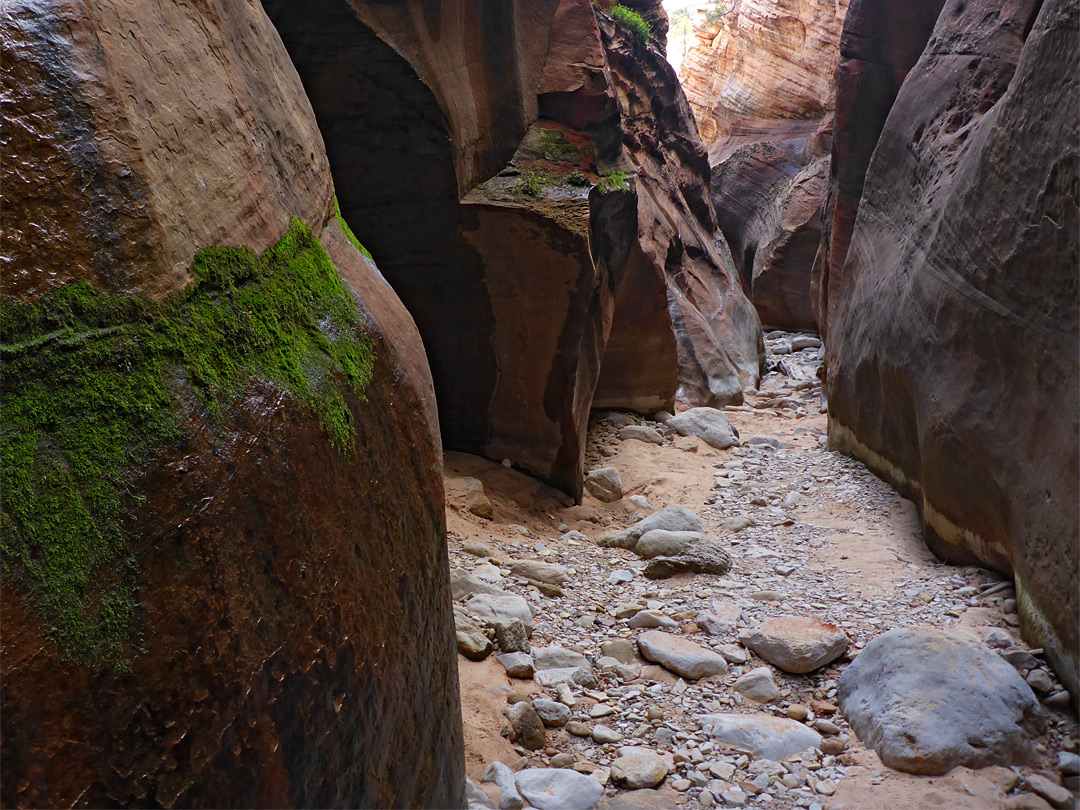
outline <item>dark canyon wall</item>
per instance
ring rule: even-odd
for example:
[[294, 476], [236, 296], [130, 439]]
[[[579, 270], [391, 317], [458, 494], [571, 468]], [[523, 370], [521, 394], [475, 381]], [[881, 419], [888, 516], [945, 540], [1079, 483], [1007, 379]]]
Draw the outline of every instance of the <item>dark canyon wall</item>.
[[[833, 168], [839, 181], [834, 199], [830, 238], [823, 244], [822, 317], [826, 318], [830, 444], [856, 456], [919, 503], [930, 547], [946, 558], [981, 563], [1015, 575], [1023, 630], [1032, 643], [1043, 647], [1063, 681], [1077, 698], [1078, 596], [1075, 584], [1080, 533], [1078, 507], [1078, 273], [1080, 264], [1077, 99], [1078, 11], [1066, 0], [1015, 0], [1006, 3], [947, 1], [917, 63], [912, 57], [935, 4], [905, 5], [902, 20], [889, 19], [877, 2], [854, 2], [845, 32], [845, 62], [840, 78]], [[863, 181], [857, 167], [868, 162]], [[884, 122], [877, 138], [874, 121]]]
[[[448, 807], [462, 804], [464, 767], [446, 552], [440, 446], [431, 380], [419, 335], [407, 310], [338, 226], [333, 209], [333, 184], [314, 115], [278, 35], [259, 7], [233, 0], [187, 5], [66, 1], [9, 5], [2, 20], [5, 103], [3, 186], [3, 531], [1, 801], [4, 806], [313, 806]], [[198, 253], [219, 244], [252, 249]]]
[[[704, 207], [696, 210], [681, 197], [703, 196], [707, 181], [681, 91], [658, 53], [610, 32], [602, 42], [593, 5], [583, 0], [538, 3], [422, 2], [391, 4], [323, 0], [303, 6], [268, 0], [265, 5], [299, 71], [324, 134], [344, 217], [380, 260], [380, 267], [417, 321], [432, 367], [445, 446], [505, 460], [580, 499], [588, 412], [593, 404], [647, 410], [670, 406], [679, 384], [695, 404], [736, 401], [757, 376], [759, 327], [728, 267], [717, 256], [715, 224]], [[638, 212], [643, 187], [613, 175], [637, 171], [635, 143], [622, 150], [623, 132], [648, 126], [656, 165], [682, 174], [680, 202], [662, 217]], [[680, 112], [629, 126], [647, 96], [642, 81]], [[621, 194], [631, 194], [634, 205], [615, 203]], [[655, 244], [650, 228], [667, 231]], [[687, 278], [682, 289], [667, 280]]]

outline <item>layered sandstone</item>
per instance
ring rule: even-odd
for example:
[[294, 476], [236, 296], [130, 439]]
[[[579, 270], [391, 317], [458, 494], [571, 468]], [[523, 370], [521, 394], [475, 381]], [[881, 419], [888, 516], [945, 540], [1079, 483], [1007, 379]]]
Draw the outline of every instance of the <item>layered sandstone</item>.
[[[890, 24], [876, 2], [856, 2], [844, 34], [851, 60], [841, 79], [835, 154], [845, 159], [867, 147], [861, 132], [890, 105], [885, 88], [903, 79], [870, 159], [842, 273], [833, 250], [827, 276], [830, 445], [855, 455], [918, 502], [930, 547], [946, 558], [990, 566], [1015, 575], [1023, 630], [1032, 643], [1043, 646], [1064, 684], [1077, 697], [1078, 597], [1075, 585], [1080, 529], [1078, 490], [1078, 290], [1076, 268], [1080, 262], [1077, 123], [1075, 115], [1078, 11], [1065, 0], [1016, 0], [1005, 4], [948, 0], [924, 52], [904, 78], [905, 64], [918, 38], [911, 28]], [[839, 198], [833, 236], [841, 224]]]
[[[338, 445], [312, 409], [265, 378], [251, 377], [212, 412], [196, 383], [178, 372], [164, 377], [176, 434], [127, 470], [122, 548], [82, 586], [87, 594], [104, 593], [98, 581], [132, 575], [132, 614], [102, 625], [116, 644], [103, 659], [81, 653], [63, 633], [71, 619], [50, 612], [45, 584], [26, 575], [35, 560], [7, 554], [13, 543], [34, 545], [21, 521], [42, 504], [9, 502], [5, 483], [2, 690], [2, 803], [6, 806], [453, 806], [462, 803], [463, 757], [446, 554], [440, 447], [431, 381], [419, 336], [403, 305], [336, 225], [329, 167], [304, 91], [273, 28], [258, 6], [225, 0], [197, 6], [73, 1], [13, 6], [3, 19], [7, 104], [4, 179], [5, 294], [28, 301], [80, 279], [114, 295], [162, 297], [187, 283], [196, 250], [213, 245], [274, 246], [297, 216], [315, 235], [309, 255], [329, 257], [350, 291], [365, 328], [350, 336], [325, 333], [324, 340], [361, 339], [373, 352], [371, 380], [361, 392], [341, 387], [350, 440]], [[108, 328], [10, 348], [9, 358], [67, 351], [116, 334]], [[107, 618], [116, 604], [94, 604], [88, 595], [84, 611]]]
[[[681, 70], [683, 85], [714, 165], [721, 162], [742, 143], [766, 140], [783, 140], [791, 131], [791, 121], [820, 119], [833, 108], [834, 78], [840, 33], [849, 0], [741, 0], [726, 12], [714, 11], [696, 35], [700, 43], [686, 54]], [[814, 131], [812, 124], [804, 134]]]
[[832, 115], [826, 117], [812, 137], [775, 142], [766, 141], [744, 145], [713, 170], [710, 188], [719, 223], [729, 243], [737, 269], [750, 289], [750, 295], [764, 326], [789, 329], [814, 329], [816, 325], [810, 301], [811, 274], [821, 235], [821, 210], [828, 190], [829, 150], [832, 138]]
[[682, 79], [714, 166], [711, 193], [719, 221], [763, 323], [788, 329], [811, 329], [816, 327], [810, 303], [810, 278], [820, 234], [820, 207], [825, 198], [834, 93], [833, 77], [839, 50], [840, 29], [848, 3], [822, 0], [783, 0], [779, 2], [737, 2], [728, 12], [710, 11], [703, 27], [696, 32], [699, 44], [690, 51], [682, 65]]
[[[646, 357], [638, 337], [652, 333], [637, 313], [667, 310], [676, 343], [679, 397], [689, 405], [718, 405], [742, 402], [742, 388], [756, 385], [763, 356], [761, 329], [756, 313], [743, 292], [708, 198], [709, 166], [688, 105], [670, 65], [658, 52], [642, 47], [605, 16], [599, 18], [614, 93], [620, 107], [616, 135], [605, 139], [606, 150], [598, 149], [598, 157], [613, 167], [629, 169], [628, 192], [637, 199], [624, 205], [627, 220], [636, 219], [637, 233], [629, 246], [622, 284], [632, 283], [626, 293], [618, 292], [609, 346], [597, 393], [597, 401], [612, 405], [618, 402], [608, 391], [618, 391], [618, 368], [630, 365], [628, 357]], [[636, 299], [624, 309], [619, 306], [619, 294]], [[666, 289], [666, 303], [656, 299], [657, 290]], [[647, 363], [671, 364], [652, 355]]]

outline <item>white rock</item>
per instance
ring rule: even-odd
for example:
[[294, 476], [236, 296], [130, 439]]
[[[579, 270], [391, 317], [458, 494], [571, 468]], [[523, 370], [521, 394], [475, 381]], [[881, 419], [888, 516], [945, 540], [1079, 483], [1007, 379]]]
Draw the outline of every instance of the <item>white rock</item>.
[[485, 620], [507, 622], [515, 618], [519, 619], [525, 627], [528, 635], [532, 635], [533, 627], [533, 617], [536, 611], [526, 600], [519, 596], [507, 593], [496, 594], [486, 593], [480, 593], [469, 599], [465, 604], [466, 608], [475, 612]]
[[774, 674], [771, 668], [764, 666], [753, 669], [737, 678], [732, 688], [746, 697], [760, 703], [767, 703], [778, 699], [781, 693], [776, 683]]
[[546, 768], [544, 769], [525, 769], [517, 774], [517, 788], [526, 801], [538, 810], [591, 810], [599, 801], [603, 793], [603, 787], [600, 782], [591, 777], [570, 769]]
[[482, 782], [494, 782], [502, 793], [499, 806], [501, 810], [522, 810], [524, 802], [517, 788], [515, 775], [511, 769], [502, 762], [494, 761], [485, 768], [482, 777]]
[[711, 714], [697, 717], [706, 733], [711, 737], [749, 752], [756, 757], [779, 761], [792, 754], [801, 752], [811, 748], [820, 748], [822, 738], [815, 731], [796, 721], [765, 714]]

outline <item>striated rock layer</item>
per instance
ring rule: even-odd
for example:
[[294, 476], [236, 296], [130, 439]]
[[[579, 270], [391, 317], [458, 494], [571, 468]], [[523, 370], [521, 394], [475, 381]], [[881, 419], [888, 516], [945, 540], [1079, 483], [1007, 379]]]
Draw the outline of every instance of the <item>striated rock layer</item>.
[[[348, 287], [343, 308], [367, 327], [349, 336], [324, 330], [320, 341], [359, 340], [374, 354], [370, 381], [360, 394], [327, 378], [316, 384], [340, 388], [343, 409], [334, 418], [354, 432], [342, 445], [312, 407], [266, 377], [250, 376], [210, 407], [203, 381], [173, 369], [161, 378], [173, 434], [124, 469], [122, 534], [106, 548], [103, 533], [70, 538], [100, 560], [76, 592], [87, 600], [73, 613], [56, 613], [49, 588], [64, 590], [64, 570], [34, 580], [35, 556], [11, 555], [12, 547], [35, 548], [23, 522], [45, 501], [10, 502], [5, 480], [1, 754], [4, 770], [0, 799], [5, 806], [373, 806], [460, 807], [464, 764], [446, 556], [440, 448], [431, 382], [419, 335], [401, 302], [343, 234], [333, 214], [331, 175], [309, 105], [274, 29], [258, 7], [226, 0], [196, 6], [71, 1], [12, 6], [2, 21], [7, 89], [4, 176], [5, 307], [81, 278], [135, 312], [139, 296], [163, 297], [188, 283], [195, 252], [211, 244], [273, 246], [299, 217], [289, 234], [313, 232], [306, 256], [331, 261]], [[75, 351], [120, 334], [109, 328], [5, 348], [5, 363]], [[102, 650], [68, 632], [85, 615], [112, 642]], [[122, 379], [141, 379], [139, 346], [121, 344]], [[100, 584], [131, 575], [127, 597]], [[84, 492], [87, 509], [101, 495]]]
[[741, 0], [728, 13], [718, 14], [695, 33], [700, 43], [688, 52], [681, 67], [683, 85], [714, 165], [722, 161], [741, 144], [763, 140], [784, 140], [793, 120], [819, 120], [833, 107], [835, 70], [840, 32], [849, 0]]
[[[673, 364], [642, 346], [641, 335], [664, 335], [673, 329], [677, 354], [679, 397], [691, 406], [741, 403], [743, 387], [756, 385], [764, 351], [759, 320], [742, 289], [708, 198], [709, 166], [687, 103], [669, 63], [657, 52], [639, 45], [605, 16], [599, 20], [614, 93], [620, 109], [617, 130], [598, 137], [598, 157], [613, 167], [631, 170], [627, 193], [637, 200], [624, 202], [624, 217], [637, 219], [636, 238], [630, 240], [616, 296], [616, 311], [596, 397], [598, 407], [618, 406], [624, 370], [640, 361], [670, 369]], [[666, 302], [658, 301], [658, 291], [666, 289]], [[666, 308], [669, 321], [660, 312]]]
[[[1015, 0], [1005, 4], [948, 0], [926, 48], [899, 90], [871, 159], [842, 273], [828, 275], [829, 329], [827, 340], [831, 446], [855, 455], [918, 502], [930, 547], [948, 559], [981, 563], [1015, 575], [1022, 626], [1031, 643], [1043, 646], [1064, 684], [1077, 697], [1078, 599], [1075, 580], [1080, 546], [1078, 376], [1076, 349], [1080, 337], [1077, 267], [1080, 262], [1077, 125], [1072, 105], [1077, 93], [1077, 8], [1064, 0]], [[858, 45], [863, 61], [880, 67], [891, 64], [911, 45], [904, 28], [883, 25], [872, 2], [855, 4], [845, 39]], [[854, 141], [847, 122], [862, 120], [861, 106], [885, 103], [873, 80], [864, 92], [856, 75], [837, 117], [837, 150]]]
[[723, 13], [715, 12], [696, 33], [699, 43], [683, 62], [682, 79], [714, 166], [711, 195], [718, 219], [757, 311], [767, 326], [789, 329], [813, 329], [815, 325], [810, 299], [810, 278], [820, 236], [820, 209], [827, 190], [828, 155], [831, 145], [835, 66], [839, 52], [840, 29], [848, 3], [829, 0], [783, 0], [779, 2], [748, 0]]
[[821, 210], [828, 190], [829, 150], [832, 138], [832, 115], [828, 115], [811, 137], [776, 142], [764, 141], [743, 146], [714, 169], [710, 187], [718, 221], [730, 245], [735, 264], [751, 291], [751, 298], [765, 327], [790, 329], [814, 329], [815, 323], [810, 297], [811, 275], [821, 236]]

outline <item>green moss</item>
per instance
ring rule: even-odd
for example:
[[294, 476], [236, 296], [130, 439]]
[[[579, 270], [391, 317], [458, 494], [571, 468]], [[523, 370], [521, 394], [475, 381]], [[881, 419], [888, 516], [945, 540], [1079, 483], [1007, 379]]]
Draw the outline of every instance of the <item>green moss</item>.
[[618, 171], [612, 171], [598, 178], [597, 188], [603, 193], [608, 193], [616, 191], [631, 191], [628, 181], [630, 177], [630, 173]]
[[372, 255], [358, 239], [342, 216], [337, 196], [333, 196], [333, 208], [338, 223], [350, 243], [369, 260], [374, 263]]
[[570, 143], [563, 133], [553, 130], [544, 130], [539, 137], [539, 145], [545, 159], [551, 161], [558, 161], [576, 158], [578, 152], [577, 147]]
[[636, 39], [643, 44], [647, 44], [651, 33], [651, 25], [639, 13], [621, 5], [616, 5], [610, 12], [612, 17]]
[[344, 396], [347, 391], [361, 392], [370, 379], [374, 360], [358, 306], [333, 267], [326, 252], [304, 224], [294, 219], [284, 238], [260, 256], [250, 249], [214, 248], [199, 252], [193, 265], [197, 281], [161, 302], [102, 294], [83, 281], [60, 287], [32, 304], [0, 300], [0, 355], [4, 364], [0, 396], [0, 549], [6, 585], [15, 581], [29, 596], [62, 655], [72, 660], [123, 663], [133, 638], [139, 571], [125, 540], [138, 504], [130, 489], [143, 464], [168, 445], [183, 443], [176, 388], [189, 383], [213, 417], [221, 417], [254, 377], [266, 380], [310, 407], [339, 451], [352, 452], [356, 434]]

